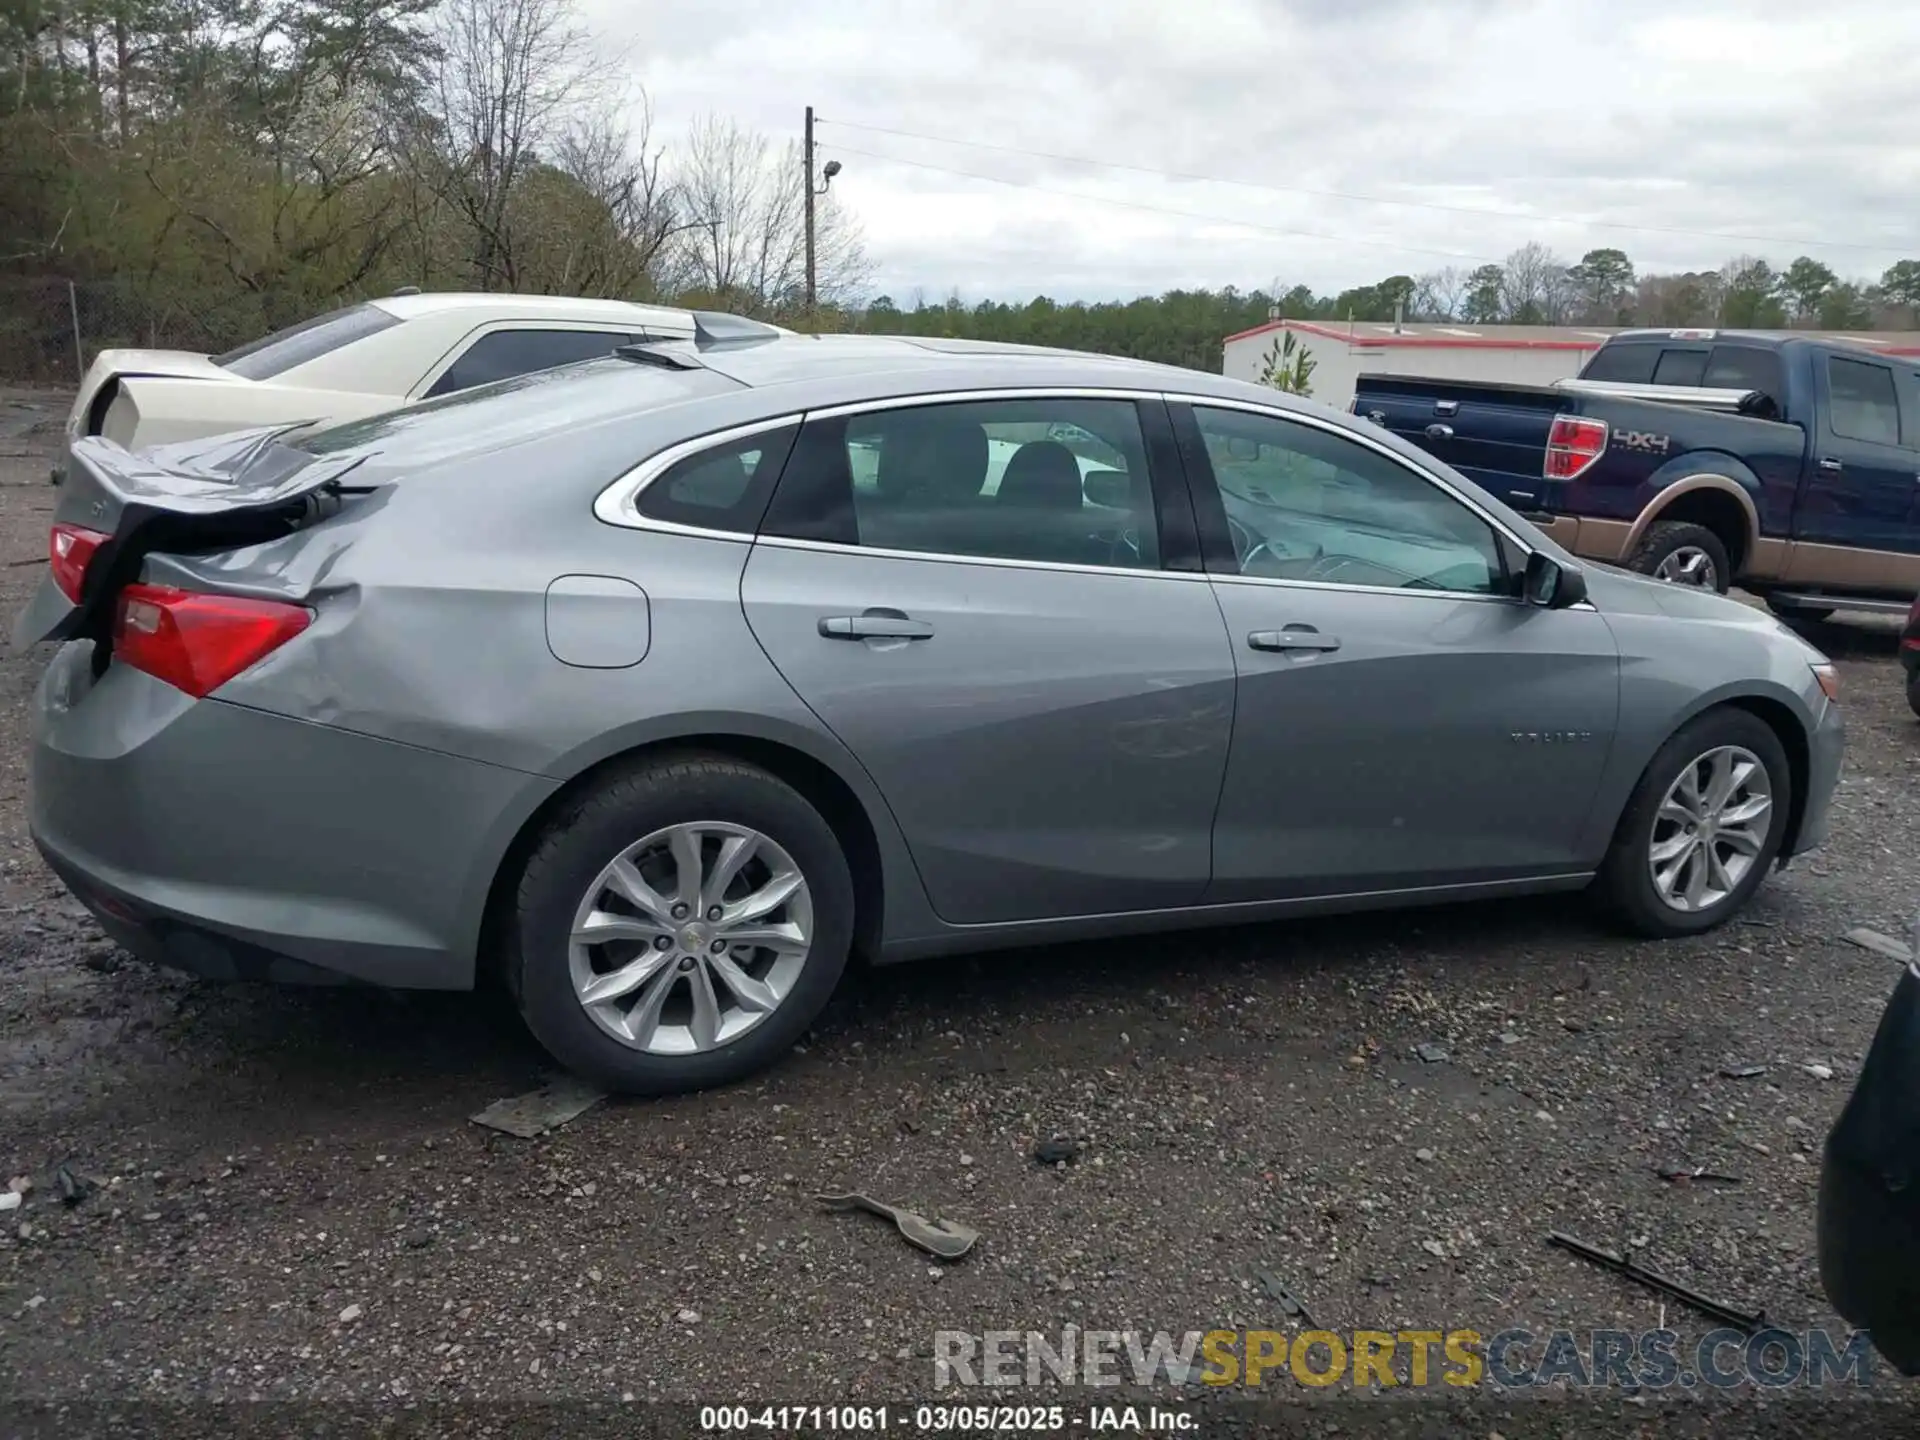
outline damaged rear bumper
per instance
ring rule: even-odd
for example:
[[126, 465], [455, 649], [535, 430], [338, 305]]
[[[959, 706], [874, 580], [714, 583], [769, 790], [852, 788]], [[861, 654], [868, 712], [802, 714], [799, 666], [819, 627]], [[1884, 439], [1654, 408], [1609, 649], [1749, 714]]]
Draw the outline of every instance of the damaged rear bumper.
[[212, 700], [195, 701], [144, 674], [116, 665], [92, 680], [89, 644], [65, 646], [50, 666], [34, 706], [29, 830], [48, 863], [116, 940], [146, 958], [211, 976], [298, 982], [362, 982], [397, 988], [462, 989], [473, 985], [480, 919], [493, 874], [519, 822], [553, 790], [552, 782], [514, 771]]

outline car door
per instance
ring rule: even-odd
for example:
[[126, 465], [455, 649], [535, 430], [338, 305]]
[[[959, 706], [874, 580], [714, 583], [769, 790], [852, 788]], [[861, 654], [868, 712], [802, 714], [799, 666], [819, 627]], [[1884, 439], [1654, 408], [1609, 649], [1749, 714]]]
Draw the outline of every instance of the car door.
[[[1173, 451], [1164, 405], [1116, 395], [1012, 393], [811, 415], [782, 474], [742, 578], [742, 603], [755, 636], [796, 692], [869, 770], [900, 824], [936, 914], [959, 924], [1171, 908], [1198, 901], [1209, 880], [1211, 819], [1225, 766], [1233, 708], [1234, 664], [1217, 605], [1191, 546], [1191, 516], [1176, 465], [1149, 468], [1148, 448]], [[1185, 545], [1171, 546], [1156, 511], [1164, 502], [1186, 517]]]
[[[1795, 510], [1794, 539], [1812, 544], [1878, 551], [1920, 552], [1920, 540], [1911, 524], [1916, 486], [1920, 481], [1920, 434], [1912, 433], [1913, 417], [1902, 417], [1900, 376], [1892, 365], [1873, 359], [1828, 355], [1814, 362], [1822, 399], [1811, 452], [1813, 459]], [[1833, 583], [1872, 583], [1844, 558], [1813, 553], [1814, 570], [1796, 562], [1794, 578]]]
[[1236, 719], [1215, 831], [1214, 903], [1486, 883], [1581, 870], [1579, 844], [1617, 723], [1619, 686], [1617, 649], [1603, 617], [1590, 607], [1548, 611], [1516, 599], [1524, 549], [1450, 485], [1333, 420], [1198, 400], [1174, 407], [1209, 568], [1239, 668]]

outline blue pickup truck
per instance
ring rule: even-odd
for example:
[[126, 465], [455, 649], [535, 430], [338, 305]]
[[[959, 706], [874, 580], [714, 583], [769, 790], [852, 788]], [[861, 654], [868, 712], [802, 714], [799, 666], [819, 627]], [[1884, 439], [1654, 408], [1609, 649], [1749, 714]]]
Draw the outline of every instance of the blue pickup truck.
[[1782, 614], [1818, 618], [1839, 608], [1905, 613], [1920, 590], [1920, 355], [1881, 353], [1861, 343], [1707, 330], [1629, 331], [1608, 339], [1575, 378], [1545, 388], [1378, 375], [1360, 377], [1352, 410], [1441, 458], [1523, 513], [1575, 554], [1722, 592], [1735, 582]]

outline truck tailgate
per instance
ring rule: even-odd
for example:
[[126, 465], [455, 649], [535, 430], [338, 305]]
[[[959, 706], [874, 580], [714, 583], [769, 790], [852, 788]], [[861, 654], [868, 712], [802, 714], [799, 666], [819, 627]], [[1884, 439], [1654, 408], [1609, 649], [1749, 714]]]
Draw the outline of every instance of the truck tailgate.
[[1547, 487], [1543, 482], [1545, 454], [1554, 416], [1573, 406], [1573, 397], [1562, 391], [1542, 388], [1439, 380], [1414, 377], [1362, 376], [1357, 385], [1355, 411], [1453, 466], [1496, 497], [1522, 511], [1549, 509]]

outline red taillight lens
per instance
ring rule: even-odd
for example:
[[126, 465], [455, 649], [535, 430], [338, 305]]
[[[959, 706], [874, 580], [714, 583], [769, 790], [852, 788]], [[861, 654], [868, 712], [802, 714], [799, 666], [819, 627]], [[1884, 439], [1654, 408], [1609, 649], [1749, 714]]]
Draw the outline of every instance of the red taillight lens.
[[1607, 449], [1610, 429], [1605, 422], [1581, 417], [1557, 416], [1552, 423], [1545, 459], [1544, 476], [1550, 479], [1572, 479], [1583, 473], [1595, 463]]
[[114, 657], [197, 698], [204, 697], [307, 628], [313, 617], [307, 608], [286, 603], [186, 591], [172, 587], [138, 584], [127, 587], [118, 597], [114, 634]]
[[110, 535], [88, 528], [62, 523], [53, 525], [49, 534], [49, 564], [54, 582], [70, 602], [78, 603], [87, 569], [100, 547], [110, 539]]

